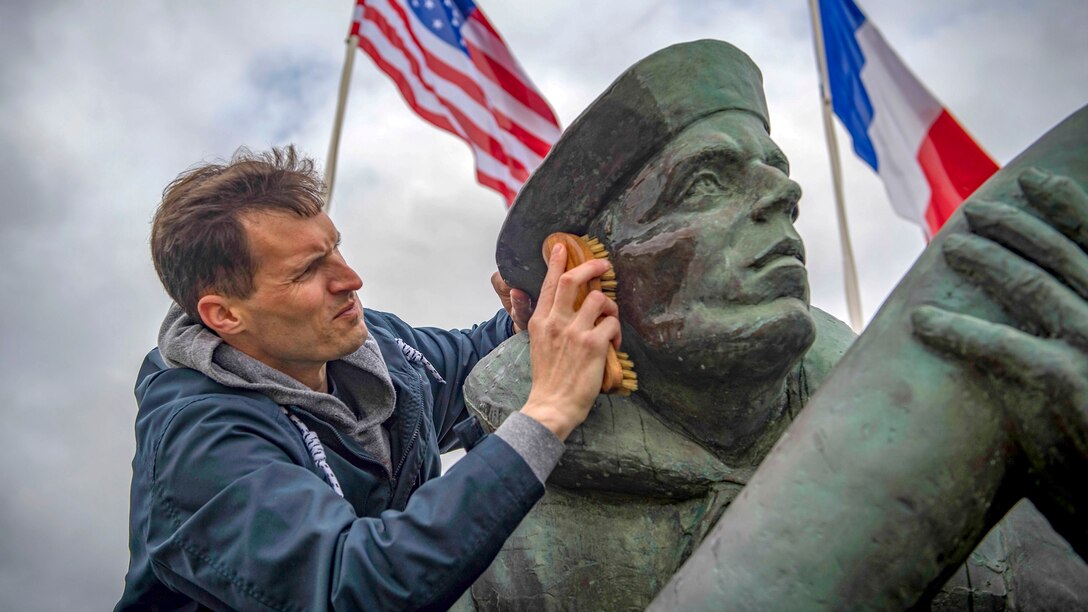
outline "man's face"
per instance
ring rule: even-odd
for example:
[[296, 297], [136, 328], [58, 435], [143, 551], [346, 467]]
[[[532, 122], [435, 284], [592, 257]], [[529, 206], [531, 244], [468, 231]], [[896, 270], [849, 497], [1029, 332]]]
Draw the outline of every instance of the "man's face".
[[275, 213], [250, 213], [242, 218], [257, 269], [254, 278], [255, 292], [248, 298], [236, 302], [245, 323], [245, 332], [235, 345], [251, 356], [281, 371], [291, 375], [342, 357], [358, 349], [367, 337], [362, 306], [355, 292], [363, 285], [361, 279], [347, 264], [338, 249], [339, 234], [326, 213], [307, 218]]
[[813, 340], [813, 324], [808, 312], [809, 294], [802, 242], [794, 227], [801, 190], [788, 176], [788, 162], [756, 117], [744, 112], [723, 112], [704, 119], [687, 128], [638, 174], [620, 202], [598, 221], [602, 233], [611, 237], [612, 259], [618, 275], [621, 316], [649, 352], [683, 359], [683, 370], [713, 369], [719, 371], [738, 366], [777, 374], [785, 365], [754, 358], [767, 351], [786, 351], [791, 364]]

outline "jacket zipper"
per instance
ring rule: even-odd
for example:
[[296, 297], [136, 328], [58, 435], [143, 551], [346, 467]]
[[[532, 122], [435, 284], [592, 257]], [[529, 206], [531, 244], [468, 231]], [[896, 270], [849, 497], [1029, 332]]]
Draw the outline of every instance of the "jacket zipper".
[[[424, 417], [422, 413], [423, 407], [420, 405], [420, 412], [417, 416], [412, 435], [406, 448], [393, 474], [394, 492], [394, 501], [399, 501], [402, 491], [397, 490], [396, 483], [402, 469], [404, 465], [414, 448], [420, 436], [420, 430], [422, 421]], [[423, 391], [422, 386], [424, 382], [418, 371], [412, 370], [417, 380], [417, 397], [420, 404], [422, 403]], [[408, 485], [409, 489], [414, 483], [409, 483]]]

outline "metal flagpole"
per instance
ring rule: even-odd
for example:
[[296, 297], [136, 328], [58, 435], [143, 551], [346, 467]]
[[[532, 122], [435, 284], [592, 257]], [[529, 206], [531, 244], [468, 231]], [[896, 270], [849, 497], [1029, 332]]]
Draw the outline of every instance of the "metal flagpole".
[[325, 183], [326, 187], [325, 202], [325, 213], [330, 212], [339, 144], [344, 112], [349, 90], [354, 59], [360, 38], [357, 34], [353, 34], [346, 41], [347, 47], [343, 69], [340, 81], [338, 99], [333, 128], [326, 162]]
[[820, 93], [824, 127], [829, 151], [841, 247], [843, 255], [844, 281], [850, 323], [855, 332], [861, 333], [863, 325], [862, 314], [856, 268], [846, 218], [842, 185], [842, 176], [838, 149], [833, 122], [828, 71], [818, 0], [809, 0], [810, 13], [812, 20], [813, 35], [820, 80]]

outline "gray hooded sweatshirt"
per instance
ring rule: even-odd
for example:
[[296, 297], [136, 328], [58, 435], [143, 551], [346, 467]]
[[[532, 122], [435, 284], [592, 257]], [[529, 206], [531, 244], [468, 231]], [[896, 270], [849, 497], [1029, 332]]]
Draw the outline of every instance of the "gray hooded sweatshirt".
[[[386, 365], [376, 341], [368, 336], [362, 347], [347, 356], [327, 364], [327, 372], [337, 382], [337, 396], [314, 391], [293, 378], [251, 357], [226, 343], [202, 324], [193, 320], [177, 304], [172, 304], [160, 328], [158, 344], [162, 356], [168, 366], [192, 368], [223, 385], [262, 393], [280, 405], [295, 405], [321, 418], [359, 442], [368, 453], [380, 459], [389, 476], [392, 470], [388, 432], [380, 425], [391, 416], [395, 406], [395, 392]], [[545, 482], [566, 447], [552, 432], [530, 417], [515, 411], [495, 432], [524, 458], [541, 483]]]

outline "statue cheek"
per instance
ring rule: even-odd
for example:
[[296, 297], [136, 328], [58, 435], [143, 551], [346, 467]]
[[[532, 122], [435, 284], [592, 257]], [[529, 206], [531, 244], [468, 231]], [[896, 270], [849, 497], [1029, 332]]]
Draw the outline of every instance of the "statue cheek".
[[653, 320], [671, 312], [682, 311], [685, 306], [683, 296], [688, 293], [686, 284], [701, 282], [694, 259], [697, 244], [690, 228], [659, 234], [647, 241], [622, 246], [612, 255], [619, 283], [617, 295], [622, 319], [637, 329], [642, 329]]

